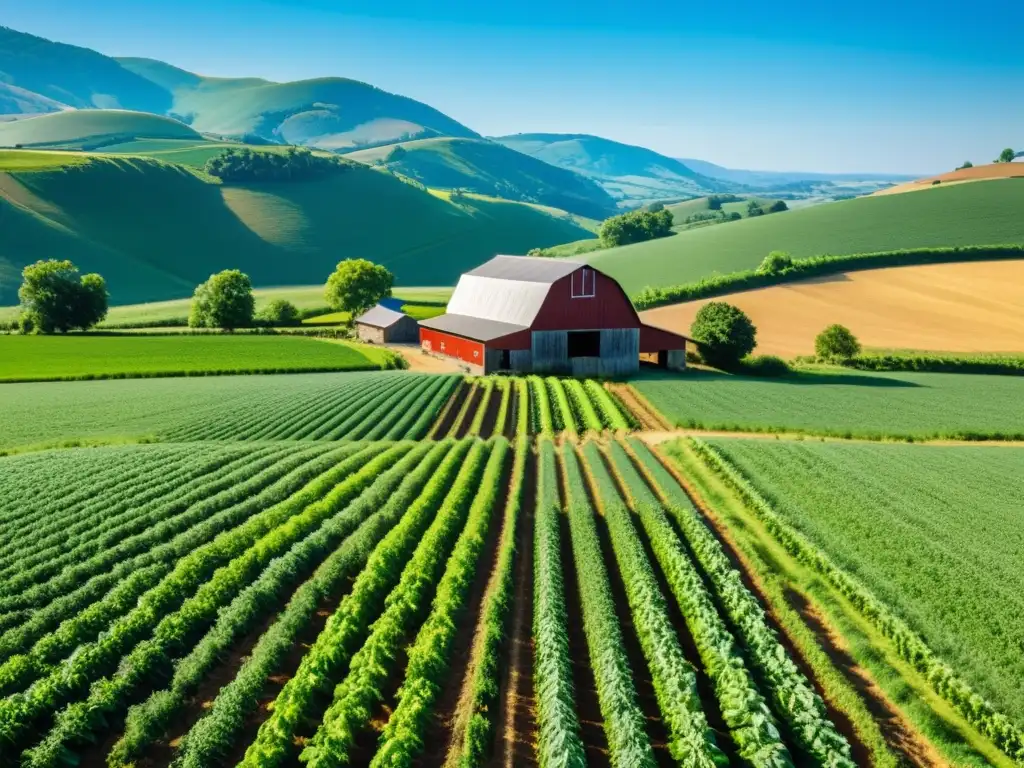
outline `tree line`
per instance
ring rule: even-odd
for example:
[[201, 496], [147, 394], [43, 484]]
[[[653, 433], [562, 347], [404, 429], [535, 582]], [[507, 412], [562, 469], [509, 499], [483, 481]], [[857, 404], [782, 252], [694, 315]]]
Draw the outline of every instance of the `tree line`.
[[303, 181], [327, 176], [348, 170], [350, 165], [341, 158], [336, 156], [315, 154], [307, 148], [290, 147], [281, 152], [254, 150], [247, 148], [230, 148], [208, 160], [204, 167], [205, 172], [224, 181], [241, 183], [256, 182]]

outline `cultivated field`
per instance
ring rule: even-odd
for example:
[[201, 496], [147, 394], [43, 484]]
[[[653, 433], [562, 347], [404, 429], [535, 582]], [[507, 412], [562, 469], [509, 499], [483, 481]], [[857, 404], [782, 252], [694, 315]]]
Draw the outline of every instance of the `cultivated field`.
[[923, 373], [880, 373], [827, 371], [798, 373], [782, 378], [754, 378], [694, 370], [684, 377], [647, 374], [632, 382], [635, 388], [672, 423], [684, 428], [765, 432], [792, 432], [849, 437], [915, 439], [940, 438], [981, 439], [1024, 438], [1024, 410], [1018, 406], [1024, 397], [1024, 378], [1013, 376]]
[[642, 313], [645, 322], [686, 334], [698, 310], [709, 301], [726, 301], [746, 311], [758, 329], [758, 354], [772, 354], [787, 357], [814, 354], [814, 337], [827, 325], [838, 322], [850, 328], [865, 347], [961, 352], [1024, 352], [1024, 261], [956, 263], [855, 271], [654, 309]]
[[984, 183], [934, 187], [920, 194], [870, 197], [831, 203], [719, 225], [694, 229], [653, 241], [587, 254], [586, 260], [616, 278], [631, 296], [646, 286], [663, 286], [694, 282], [708, 276], [756, 268], [770, 251], [782, 249], [797, 259], [826, 254], [839, 255], [921, 247], [943, 247], [1024, 242], [1024, 219], [1018, 214], [1024, 204], [1024, 179], [1003, 179]]
[[268, 335], [208, 335], [72, 335], [66, 336], [20, 335], [0, 335], [0, 381], [37, 381], [94, 378], [120, 378], [241, 373], [267, 373], [376, 370], [399, 367], [394, 353], [369, 345], [336, 341], [331, 343], [309, 338]]
[[[1019, 683], [1024, 675], [1024, 603], [1020, 553], [1024, 544], [1017, 503], [1024, 493], [1024, 448], [944, 447], [715, 439], [696, 442], [696, 447], [746, 499], [757, 518], [788, 551], [821, 576], [867, 618], [927, 680], [932, 690], [1010, 755], [1024, 756], [1024, 694]], [[951, 733], [939, 733], [940, 742], [950, 740]]]
[[874, 195], [887, 195], [928, 189], [937, 184], [952, 184], [996, 179], [1017, 178], [1024, 178], [1024, 162], [996, 163], [971, 167], [894, 186], [874, 193]]

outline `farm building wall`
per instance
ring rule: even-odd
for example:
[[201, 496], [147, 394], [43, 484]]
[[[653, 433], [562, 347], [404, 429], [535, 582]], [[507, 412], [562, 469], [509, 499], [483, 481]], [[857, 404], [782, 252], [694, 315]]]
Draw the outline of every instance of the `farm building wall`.
[[600, 356], [569, 357], [569, 331], [535, 331], [532, 335], [532, 370], [537, 373], [558, 373], [579, 376], [618, 376], [636, 372], [639, 368], [639, 328], [600, 329]]
[[432, 354], [439, 354], [454, 358], [479, 370], [473, 372], [483, 372], [484, 368], [485, 352], [484, 343], [426, 328], [421, 326], [420, 331], [421, 348], [425, 351]]
[[586, 281], [586, 290], [581, 290], [580, 274], [586, 267], [552, 283], [548, 293], [531, 326], [533, 332], [581, 329], [601, 330], [606, 329], [640, 328], [641, 321], [628, 298], [618, 283], [611, 278], [593, 270], [587, 269], [588, 274], [593, 276]]
[[359, 323], [357, 325], [357, 335], [360, 340], [368, 343], [385, 344], [385, 329]]
[[511, 369], [518, 373], [527, 373], [532, 371], [532, 352], [528, 349], [526, 350], [512, 350], [510, 353], [510, 359]]
[[385, 330], [385, 337], [387, 342], [396, 343], [415, 343], [419, 337], [419, 323], [413, 318], [409, 316], [405, 316], [396, 323]]

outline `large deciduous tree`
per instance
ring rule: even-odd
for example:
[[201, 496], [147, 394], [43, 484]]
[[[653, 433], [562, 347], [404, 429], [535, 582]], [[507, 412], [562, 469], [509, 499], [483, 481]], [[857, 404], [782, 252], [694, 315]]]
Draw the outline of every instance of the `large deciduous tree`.
[[329, 277], [325, 289], [325, 299], [334, 310], [348, 312], [354, 317], [368, 309], [382, 299], [390, 296], [394, 281], [394, 275], [385, 267], [364, 259], [348, 259], [339, 262], [336, 269]]
[[996, 162], [1001, 163], [1009, 163], [1013, 161], [1016, 155], [1015, 152], [1012, 148], [1005, 148], [1000, 154]]
[[106, 317], [108, 304], [108, 295], [104, 279], [98, 274], [79, 275], [78, 270], [70, 260], [44, 260], [25, 267], [22, 273], [24, 280], [18, 292], [22, 310], [21, 327], [43, 333], [62, 332], [77, 329], [86, 330]]
[[225, 270], [211, 276], [208, 280], [197, 287], [194, 294], [189, 317], [189, 326], [217, 328], [232, 330], [252, 325], [254, 313], [254, 301], [251, 282], [247, 275], [238, 270]]
[[753, 351], [756, 345], [756, 328], [746, 314], [738, 308], [725, 302], [710, 302], [699, 310], [691, 326], [691, 335], [700, 345], [701, 356], [708, 364], [726, 370], [735, 368], [742, 359]]

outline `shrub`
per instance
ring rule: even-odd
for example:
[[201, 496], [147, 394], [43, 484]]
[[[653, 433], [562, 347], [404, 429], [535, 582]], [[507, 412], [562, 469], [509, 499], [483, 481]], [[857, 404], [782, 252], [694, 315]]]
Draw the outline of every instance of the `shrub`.
[[646, 211], [652, 213], [657, 213], [665, 209], [664, 203], [659, 201], [650, 203], [646, 207]]
[[22, 313], [20, 323], [23, 332], [51, 333], [55, 331], [64, 332], [75, 329], [86, 330], [106, 318], [108, 295], [104, 279], [99, 274], [87, 274], [80, 277], [78, 270], [70, 260], [39, 260], [23, 269], [23, 282], [19, 290]]
[[255, 316], [261, 323], [273, 327], [294, 326], [299, 324], [301, 318], [299, 310], [289, 301], [282, 299], [275, 299]]
[[740, 361], [756, 347], [756, 328], [745, 313], [737, 307], [724, 302], [710, 302], [699, 310], [691, 327], [691, 336], [700, 343], [701, 355], [708, 364], [723, 369], [735, 368]]
[[815, 348], [817, 357], [828, 360], [847, 360], [859, 354], [861, 347], [857, 339], [849, 329], [839, 324], [833, 324], [821, 332], [815, 339]]
[[787, 252], [775, 250], [769, 253], [756, 270], [756, 274], [769, 275], [781, 275], [793, 270], [794, 264], [792, 257]]
[[788, 375], [791, 371], [789, 364], [780, 357], [771, 355], [761, 355], [745, 358], [742, 362], [741, 372], [747, 375], [758, 377], [780, 377]]
[[190, 327], [206, 327], [230, 330], [251, 326], [254, 313], [254, 301], [251, 282], [247, 275], [238, 270], [225, 270], [214, 275], [196, 288], [191, 307], [188, 323]]
[[609, 218], [602, 225], [599, 232], [601, 240], [609, 247], [641, 242], [670, 235], [673, 222], [673, 217], [670, 211], [664, 209], [658, 212], [640, 211], [634, 211]]
[[789, 210], [787, 203], [783, 200], [779, 199], [774, 202], [769, 207], [767, 212], [772, 213], [787, 211]]
[[754, 200], [749, 200], [747, 207], [747, 213], [748, 217], [755, 217], [765, 215], [765, 211], [758, 202]]

